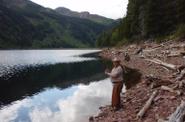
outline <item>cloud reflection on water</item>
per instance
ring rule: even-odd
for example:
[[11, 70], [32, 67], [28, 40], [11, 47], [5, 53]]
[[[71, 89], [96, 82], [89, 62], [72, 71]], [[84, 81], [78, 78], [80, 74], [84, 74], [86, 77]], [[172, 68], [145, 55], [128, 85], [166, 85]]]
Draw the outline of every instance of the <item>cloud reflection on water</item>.
[[90, 115], [95, 114], [98, 110], [98, 108], [102, 105], [108, 104], [110, 102], [111, 92], [111, 83], [106, 80], [103, 81], [98, 83], [92, 83], [88, 86], [80, 85], [78, 90], [74, 93], [74, 95], [65, 100], [62, 100], [58, 102], [59, 107], [61, 111], [61, 113], [63, 117], [62, 122], [80, 122], [87, 121], [87, 119]]
[[[82, 84], [75, 86], [75, 90], [72, 90], [73, 93], [69, 94], [70, 95], [64, 98], [66, 99], [59, 97], [57, 94], [57, 99], [53, 99], [51, 96], [50, 103], [49, 101], [47, 106], [47, 104], [42, 105], [43, 99], [43, 97], [36, 97], [37, 95], [32, 97], [27, 100], [25, 99], [9, 106], [0, 110], [0, 121], [3, 122], [9, 122], [12, 120], [22, 121], [21, 118], [16, 118], [20, 116], [19, 115], [21, 108], [24, 106], [27, 110], [28, 111], [27, 116], [28, 116], [27, 121], [36, 122], [84, 122], [88, 121], [88, 117], [92, 115], [97, 114], [98, 110], [99, 107], [103, 105], [110, 104], [111, 96], [111, 91], [112, 87], [111, 83], [108, 79], [102, 80], [102, 81], [90, 83], [89, 85], [84, 85]], [[47, 90], [43, 92], [38, 95], [42, 96], [42, 94], [46, 94]], [[53, 92], [53, 96], [55, 96], [55, 92]], [[38, 101], [36, 105], [34, 101]], [[37, 104], [40, 102], [42, 104]], [[53, 108], [57, 108], [58, 109], [53, 109]], [[49, 90], [52, 91], [52, 89]]]
[[28, 103], [29, 105], [29, 100], [25, 99], [21, 101], [17, 101], [12, 104], [12, 105], [5, 107], [1, 110], [0, 111], [0, 122], [13, 122], [11, 121], [15, 122], [14, 121], [18, 116], [18, 112], [20, 108], [25, 106], [29, 106]]

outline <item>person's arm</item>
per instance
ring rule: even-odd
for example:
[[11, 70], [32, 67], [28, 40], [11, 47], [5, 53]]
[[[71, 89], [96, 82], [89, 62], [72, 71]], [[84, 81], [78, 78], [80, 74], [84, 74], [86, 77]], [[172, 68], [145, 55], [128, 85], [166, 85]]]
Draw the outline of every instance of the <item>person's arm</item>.
[[116, 78], [117, 76], [117, 72], [112, 72], [108, 73], [108, 71], [106, 74], [111, 77]]
[[105, 73], [111, 77], [115, 78], [119, 76], [118, 75], [122, 72], [122, 68], [118, 67], [114, 72], [109, 72], [111, 73], [107, 72]]

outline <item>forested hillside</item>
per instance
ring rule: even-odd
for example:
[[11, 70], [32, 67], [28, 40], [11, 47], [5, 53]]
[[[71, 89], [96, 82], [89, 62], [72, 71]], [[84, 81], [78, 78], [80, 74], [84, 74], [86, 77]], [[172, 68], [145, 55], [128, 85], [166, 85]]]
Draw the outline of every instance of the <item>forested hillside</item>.
[[89, 20], [60, 15], [55, 11], [51, 9], [45, 8], [34, 3], [28, 0], [0, 0], [0, 49], [19, 48], [51, 48], [82, 47], [92, 47], [95, 45], [95, 41], [97, 37], [103, 30], [107, 28], [107, 26], [93, 22]]
[[129, 0], [128, 6], [127, 9], [127, 15], [124, 17], [119, 25], [113, 29], [105, 32], [100, 36], [97, 42], [98, 47], [99, 46], [112, 46], [121, 44], [134, 42], [138, 42], [142, 40], [150, 40], [155, 41], [153, 40], [161, 41], [165, 39], [177, 39], [184, 38], [185, 36], [185, 0], [154, 0], [156, 1], [150, 0]]

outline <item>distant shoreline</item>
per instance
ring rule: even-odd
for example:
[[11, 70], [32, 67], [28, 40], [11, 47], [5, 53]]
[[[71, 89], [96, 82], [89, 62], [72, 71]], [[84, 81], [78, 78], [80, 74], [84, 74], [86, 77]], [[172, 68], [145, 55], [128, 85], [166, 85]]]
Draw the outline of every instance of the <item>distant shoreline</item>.
[[8, 49], [0, 49], [0, 51], [3, 50], [1, 51], [6, 50], [103, 50], [100, 48], [29, 48], [31, 49], [27, 48], [22, 48], [18, 49], [20, 48], [14, 49], [16, 48], [12, 48]]

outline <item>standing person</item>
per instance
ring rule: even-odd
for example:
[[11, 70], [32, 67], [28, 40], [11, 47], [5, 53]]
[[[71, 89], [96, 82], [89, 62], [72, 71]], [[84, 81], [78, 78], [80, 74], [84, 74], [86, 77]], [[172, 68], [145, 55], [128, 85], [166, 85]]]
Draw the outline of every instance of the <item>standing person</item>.
[[111, 72], [105, 71], [105, 75], [106, 74], [111, 77], [111, 80], [113, 84], [112, 99], [112, 104], [113, 110], [117, 110], [120, 109], [121, 102], [120, 99], [120, 94], [122, 90], [123, 84], [123, 69], [120, 63], [120, 60], [117, 58], [115, 58], [112, 60], [113, 64], [113, 68]]

